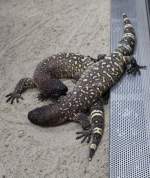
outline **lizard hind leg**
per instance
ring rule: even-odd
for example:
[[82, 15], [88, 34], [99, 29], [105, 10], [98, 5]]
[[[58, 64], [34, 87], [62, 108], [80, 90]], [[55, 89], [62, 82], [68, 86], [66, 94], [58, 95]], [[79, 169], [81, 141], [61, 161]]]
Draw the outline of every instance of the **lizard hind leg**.
[[79, 120], [80, 119], [79, 121], [84, 131], [85, 130], [89, 130], [87, 129], [91, 128], [91, 124], [89, 119], [87, 115], [83, 113], [81, 113], [80, 116]]
[[91, 117], [91, 127], [87, 130], [85, 130], [81, 132], [78, 132], [76, 133], [80, 135], [76, 138], [79, 139], [83, 138], [84, 139], [80, 142], [83, 143], [86, 139], [88, 140], [87, 143], [89, 143], [92, 137], [92, 141], [90, 145], [89, 160], [90, 161], [91, 161], [94, 155], [101, 140], [104, 128], [104, 114], [103, 105], [103, 101], [98, 101], [96, 102], [92, 105], [90, 113]]
[[90, 135], [89, 130], [91, 130], [91, 124], [87, 114], [83, 113], [79, 113], [76, 118], [78, 119], [78, 121], [81, 125], [84, 131], [78, 132], [75, 133], [79, 136], [76, 137], [77, 141], [78, 139], [82, 139], [81, 142], [82, 143], [86, 141], [88, 144], [90, 142], [91, 138], [91, 133]]
[[6, 94], [7, 99], [6, 102], [10, 102], [12, 105], [15, 99], [18, 104], [20, 98], [21, 99], [23, 100], [23, 97], [20, 95], [28, 89], [31, 88], [35, 88], [36, 86], [36, 85], [33, 80], [34, 79], [28, 78], [24, 78], [22, 79], [17, 83], [15, 88], [13, 92], [12, 92], [7, 95]]
[[40, 94], [38, 95], [38, 99], [42, 101], [45, 100], [50, 99], [48, 98], [57, 99], [61, 96], [66, 95], [66, 94], [68, 90], [67, 86], [61, 81], [58, 79], [50, 79], [46, 81], [41, 84], [40, 84], [39, 88], [40, 90]]
[[130, 62], [130, 66], [127, 70], [127, 73], [130, 74], [136, 75], [138, 73], [140, 76], [141, 72], [140, 70], [142, 69], [146, 69], [146, 66], [142, 66], [138, 65], [136, 60], [133, 56]]

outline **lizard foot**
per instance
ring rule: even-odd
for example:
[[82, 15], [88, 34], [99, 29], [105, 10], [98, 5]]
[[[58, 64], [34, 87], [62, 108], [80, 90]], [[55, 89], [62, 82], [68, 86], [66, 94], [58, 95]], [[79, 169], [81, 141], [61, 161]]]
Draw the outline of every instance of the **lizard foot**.
[[39, 101], [45, 101], [49, 98], [42, 93], [39, 93], [37, 97]]
[[131, 61], [131, 66], [127, 71], [128, 74], [131, 74], [136, 75], [138, 72], [139, 76], [141, 73], [140, 69], [146, 69], [146, 66], [142, 66], [138, 65], [134, 57]]
[[[90, 142], [92, 134], [92, 130], [91, 129], [83, 131], [79, 132], [76, 132], [77, 135], [80, 135], [76, 137], [77, 141], [79, 139], [83, 139], [81, 141], [81, 143], [85, 142], [85, 140], [88, 144]], [[86, 140], [87, 140], [88, 141], [86, 141]]]
[[7, 102], [11, 101], [10, 102], [12, 105], [15, 99], [17, 103], [19, 103], [19, 99], [22, 99], [23, 101], [23, 97], [21, 96], [22, 95], [15, 92], [11, 93], [10, 93], [4, 97], [9, 98], [5, 101]]
[[106, 54], [99, 54], [97, 57], [98, 60], [104, 59], [106, 56]]
[[84, 131], [85, 130], [89, 130], [91, 127], [91, 125], [90, 120], [89, 120], [87, 115], [83, 113], [80, 113], [79, 117], [79, 121]]
[[61, 97], [63, 96], [52, 95], [52, 96], [48, 94], [43, 93], [39, 93], [37, 97], [39, 101], [43, 101], [42, 102], [47, 100], [50, 99], [53, 101], [56, 101]]

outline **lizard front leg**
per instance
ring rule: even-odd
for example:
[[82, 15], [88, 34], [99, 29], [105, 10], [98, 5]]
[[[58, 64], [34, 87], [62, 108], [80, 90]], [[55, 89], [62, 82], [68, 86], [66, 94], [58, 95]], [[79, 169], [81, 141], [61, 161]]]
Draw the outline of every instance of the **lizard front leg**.
[[[97, 62], [105, 58], [106, 54], [100, 54], [96, 57], [98, 58], [91, 58], [92, 61]], [[89, 55], [89, 57], [90, 57], [90, 56]]]
[[97, 61], [104, 59], [106, 56], [106, 54], [99, 54], [97, 57]]
[[9, 102], [9, 100], [12, 105], [14, 101], [16, 99], [17, 104], [18, 103], [20, 98], [21, 99], [23, 100], [23, 97], [21, 95], [23, 92], [30, 88], [35, 88], [36, 86], [34, 82], [31, 78], [24, 78], [20, 80], [17, 84], [13, 92], [12, 92], [5, 96], [9, 99], [6, 100], [6, 102]]

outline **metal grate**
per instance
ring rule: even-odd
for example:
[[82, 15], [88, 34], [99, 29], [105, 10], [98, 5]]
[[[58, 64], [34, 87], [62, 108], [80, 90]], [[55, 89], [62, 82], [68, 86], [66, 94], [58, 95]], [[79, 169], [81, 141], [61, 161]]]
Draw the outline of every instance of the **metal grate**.
[[135, 27], [138, 40], [136, 53], [135, 55], [137, 60], [139, 64], [143, 64], [148, 66], [147, 71], [142, 71], [142, 75], [134, 77], [132, 76], [125, 76], [120, 83], [117, 84], [113, 89], [111, 93], [110, 130], [110, 178], [150, 178], [150, 69], [149, 71], [150, 63], [150, 43], [148, 26], [146, 9], [146, 5], [144, 0], [112, 0], [112, 25], [111, 43], [112, 49], [116, 47], [118, 42], [121, 37], [123, 29], [121, 12], [125, 12], [129, 17], [133, 23]]

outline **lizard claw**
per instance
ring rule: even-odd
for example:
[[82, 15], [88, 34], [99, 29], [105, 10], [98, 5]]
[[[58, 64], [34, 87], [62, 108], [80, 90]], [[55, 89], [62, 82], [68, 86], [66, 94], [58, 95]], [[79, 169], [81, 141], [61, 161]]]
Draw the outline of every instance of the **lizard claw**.
[[58, 97], [60, 96], [53, 96], [55, 95], [51, 96], [50, 95], [43, 93], [39, 93], [37, 97], [39, 101], [43, 101], [41, 102], [46, 101], [49, 99], [54, 100], [52, 101], [57, 101], [60, 97], [64, 97], [62, 96]]
[[19, 99], [22, 99], [23, 101], [23, 97], [21, 96], [22, 95], [15, 92], [11, 93], [10, 93], [4, 97], [9, 98], [5, 101], [8, 102], [10, 101], [11, 104], [15, 103], [14, 102], [15, 99], [17, 103], [19, 103]]
[[44, 95], [45, 94], [40, 93], [39, 93], [37, 97], [39, 101], [45, 101], [49, 98]]
[[104, 59], [106, 56], [106, 54], [99, 54], [97, 57], [98, 60]]
[[[85, 142], [85, 140], [88, 144], [90, 142], [92, 134], [92, 130], [90, 130], [92, 129], [83, 131], [79, 132], [76, 132], [77, 135], [80, 135], [76, 137], [76, 140], [81, 139], [82, 139], [81, 142], [81, 143]], [[87, 140], [88, 141], [86, 141], [86, 140]]]
[[141, 72], [140, 70], [142, 69], [146, 69], [146, 66], [142, 66], [138, 65], [135, 59], [133, 58], [131, 61], [131, 66], [127, 71], [128, 74], [131, 74], [136, 75], [138, 73], [140, 76]]
[[127, 73], [130, 74], [136, 75], [138, 73], [140, 76], [141, 74], [140, 68], [141, 69], [146, 69], [146, 66], [141, 66], [137, 65], [137, 66], [132, 67], [127, 70]]

